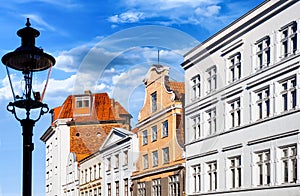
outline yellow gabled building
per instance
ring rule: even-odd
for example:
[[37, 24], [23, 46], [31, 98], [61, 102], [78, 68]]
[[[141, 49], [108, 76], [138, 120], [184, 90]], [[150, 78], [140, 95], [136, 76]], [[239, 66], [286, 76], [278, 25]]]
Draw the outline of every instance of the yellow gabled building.
[[144, 105], [140, 111], [137, 126], [138, 130], [137, 134], [139, 139], [139, 148], [140, 152], [137, 164], [137, 171], [133, 173], [132, 179], [133, 181], [133, 195], [137, 195], [141, 196], [148, 195], [158, 195], [175, 196], [183, 195], [184, 189], [184, 168], [185, 160], [183, 156], [184, 136], [183, 106], [184, 98], [184, 83], [169, 80], [169, 67], [158, 65], [153, 65], [150, 68], [144, 80], [146, 97], [145, 95]]

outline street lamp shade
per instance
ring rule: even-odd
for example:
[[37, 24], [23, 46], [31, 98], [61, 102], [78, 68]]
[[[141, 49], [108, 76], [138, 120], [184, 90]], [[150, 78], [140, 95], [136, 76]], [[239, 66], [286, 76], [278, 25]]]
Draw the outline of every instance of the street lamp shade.
[[44, 53], [43, 49], [35, 47], [35, 38], [39, 36], [39, 31], [35, 29], [30, 27], [30, 23], [28, 17], [27, 19], [26, 27], [18, 31], [17, 34], [21, 39], [21, 46], [14, 51], [6, 54], [2, 57], [2, 63], [7, 66], [11, 68], [19, 71], [28, 72], [34, 72], [41, 71], [51, 68], [55, 63], [55, 59], [50, 54]]

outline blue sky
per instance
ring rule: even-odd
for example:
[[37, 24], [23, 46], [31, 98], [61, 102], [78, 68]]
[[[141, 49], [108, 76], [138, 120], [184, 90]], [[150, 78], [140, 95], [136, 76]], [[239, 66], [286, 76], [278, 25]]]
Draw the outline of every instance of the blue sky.
[[[134, 116], [133, 125], [135, 124], [138, 111], [142, 105], [144, 96], [143, 91], [144, 86], [142, 81], [150, 65], [158, 62], [157, 50], [160, 50], [160, 63], [171, 67], [171, 79], [183, 81], [183, 70], [179, 67], [183, 59], [183, 54], [262, 2], [262, 0], [153, 0], [149, 1], [137, 0], [103, 0], [99, 1], [59, 0], [12, 0], [0, 2], [0, 23], [1, 27], [0, 36], [0, 57], [20, 46], [20, 38], [15, 34], [17, 30], [24, 27], [27, 17], [29, 17], [33, 27], [39, 30], [41, 34], [36, 41], [36, 45], [55, 57], [57, 62], [53, 69], [46, 96], [44, 100], [51, 108], [61, 105], [69, 94], [80, 93], [88, 89], [94, 92], [108, 92], [110, 96], [121, 102]], [[2, 117], [0, 121], [0, 153], [2, 157], [0, 165], [0, 196], [14, 196], [21, 195], [22, 165], [22, 146], [21, 127], [10, 113], [6, 111], [6, 105], [12, 99], [4, 65], [0, 67], [0, 113]], [[35, 149], [33, 153], [33, 195], [45, 195], [45, 145], [38, 139], [50, 125], [50, 115], [44, 115], [34, 128], [34, 137]], [[38, 79], [35, 85], [43, 84], [43, 79]], [[12, 80], [17, 81], [17, 75]]]

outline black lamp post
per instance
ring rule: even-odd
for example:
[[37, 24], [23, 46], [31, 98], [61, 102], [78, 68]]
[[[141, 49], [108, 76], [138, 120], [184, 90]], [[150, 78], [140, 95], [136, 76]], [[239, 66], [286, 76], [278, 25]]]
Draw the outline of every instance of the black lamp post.
[[[32, 142], [33, 130], [35, 123], [39, 120], [41, 116], [49, 111], [47, 104], [42, 103], [42, 101], [49, 78], [52, 66], [55, 64], [55, 58], [45, 52], [44, 54], [43, 49], [35, 47], [35, 38], [39, 36], [40, 32], [35, 29], [30, 27], [31, 25], [28, 18], [27, 19], [26, 27], [19, 30], [17, 34], [21, 39], [21, 46], [14, 51], [6, 54], [2, 57], [2, 62], [6, 67], [8, 77], [12, 91], [14, 102], [10, 102], [7, 107], [7, 110], [12, 113], [21, 124], [23, 133], [23, 196], [31, 196], [32, 188], [32, 153], [34, 146]], [[33, 89], [33, 73], [47, 70], [49, 68], [48, 76], [41, 96], [40, 92]], [[20, 95], [16, 95], [14, 91], [15, 85], [13, 85], [13, 79], [16, 75], [11, 76], [10, 72], [14, 70], [22, 73], [22, 82], [24, 86]], [[30, 111], [33, 109], [38, 110], [38, 115], [33, 119]], [[25, 117], [19, 117], [17, 110], [25, 110]]]

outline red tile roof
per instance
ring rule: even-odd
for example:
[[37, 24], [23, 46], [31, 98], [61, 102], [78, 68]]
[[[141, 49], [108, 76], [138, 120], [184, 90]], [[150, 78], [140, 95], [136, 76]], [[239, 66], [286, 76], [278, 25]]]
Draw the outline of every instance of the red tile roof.
[[174, 91], [174, 92], [176, 96], [175, 100], [176, 99], [181, 99], [185, 92], [185, 86], [184, 82], [178, 82], [172, 81], [168, 81], [168, 83], [170, 90]]
[[75, 111], [75, 101], [76, 95], [71, 95], [66, 99], [62, 105], [53, 109], [53, 121], [57, 120], [58, 119], [70, 118], [74, 121], [76, 122], [95, 121], [108, 121], [119, 120], [121, 119], [120, 115], [130, 115], [123, 107], [120, 103], [110, 99], [107, 93], [96, 93], [98, 94], [93, 94], [91, 95], [92, 101], [91, 99], [92, 105], [90, 115], [76, 115], [74, 109]]

